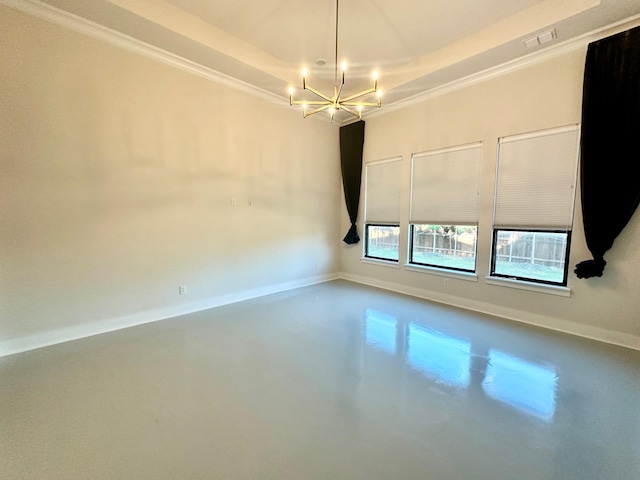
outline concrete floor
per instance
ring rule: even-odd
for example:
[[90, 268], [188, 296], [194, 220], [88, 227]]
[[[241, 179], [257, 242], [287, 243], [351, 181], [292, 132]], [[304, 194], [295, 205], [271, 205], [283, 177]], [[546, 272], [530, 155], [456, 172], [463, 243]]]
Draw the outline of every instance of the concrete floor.
[[504, 321], [342, 281], [336, 281], [0, 359], [0, 479], [14, 479], [234, 479], [323, 480], [346, 479], [510, 479], [640, 479], [640, 353]]

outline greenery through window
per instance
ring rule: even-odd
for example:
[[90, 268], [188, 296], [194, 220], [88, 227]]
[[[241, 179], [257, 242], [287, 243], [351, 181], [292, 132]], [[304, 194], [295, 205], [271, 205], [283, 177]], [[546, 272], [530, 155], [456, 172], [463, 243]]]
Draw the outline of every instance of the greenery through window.
[[388, 225], [366, 224], [365, 231], [366, 242], [365, 243], [365, 257], [370, 258], [384, 260], [389, 260], [397, 262], [399, 257], [399, 225]]
[[566, 285], [567, 281], [568, 256], [569, 232], [525, 230], [495, 229], [494, 236], [491, 275], [515, 279], [551, 284]]
[[477, 236], [477, 226], [436, 225], [424, 224], [412, 224], [410, 234], [411, 238], [410, 247], [410, 263], [420, 265], [470, 272], [475, 272]]

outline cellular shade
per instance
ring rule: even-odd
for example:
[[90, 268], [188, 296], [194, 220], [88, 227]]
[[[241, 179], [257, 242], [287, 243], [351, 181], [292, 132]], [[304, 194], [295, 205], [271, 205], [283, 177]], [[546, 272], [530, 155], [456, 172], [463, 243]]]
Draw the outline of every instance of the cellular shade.
[[578, 155], [579, 127], [575, 126], [546, 130], [533, 133], [500, 138], [499, 145], [496, 186], [494, 226], [498, 228], [516, 228], [562, 230], [570, 230], [572, 226]]
[[401, 157], [391, 159], [368, 163], [366, 166], [366, 192], [365, 219], [366, 223], [399, 224], [400, 212], [401, 172]]
[[410, 222], [425, 224], [478, 225], [478, 196], [479, 176], [482, 154], [482, 142], [472, 144], [416, 154], [412, 158], [411, 197]]

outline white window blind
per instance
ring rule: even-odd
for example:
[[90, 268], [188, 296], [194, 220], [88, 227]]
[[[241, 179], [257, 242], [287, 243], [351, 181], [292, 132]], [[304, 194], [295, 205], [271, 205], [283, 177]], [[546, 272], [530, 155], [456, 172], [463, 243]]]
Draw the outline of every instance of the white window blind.
[[365, 223], [393, 224], [398, 224], [400, 217], [401, 168], [401, 157], [391, 159], [371, 162], [366, 165], [365, 214]]
[[579, 142], [579, 126], [570, 126], [503, 138], [499, 138], [495, 201], [494, 226], [498, 228], [532, 228], [562, 230], [570, 230], [572, 226], [576, 183]]
[[482, 141], [472, 144], [414, 154], [412, 158], [410, 222], [422, 224], [477, 225], [478, 221], [478, 200], [479, 176], [482, 154]]

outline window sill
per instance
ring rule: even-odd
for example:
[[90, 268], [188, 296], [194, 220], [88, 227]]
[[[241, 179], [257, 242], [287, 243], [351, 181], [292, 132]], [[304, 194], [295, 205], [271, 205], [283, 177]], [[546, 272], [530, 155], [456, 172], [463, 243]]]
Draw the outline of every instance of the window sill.
[[569, 297], [571, 296], [571, 289], [567, 287], [541, 284], [505, 278], [486, 276], [486, 283], [490, 285], [494, 285], [542, 293], [560, 296]]
[[414, 272], [431, 274], [447, 277], [458, 279], [466, 281], [477, 282], [478, 279], [477, 274], [469, 272], [470, 273], [456, 271], [434, 267], [425, 266], [421, 266], [413, 264], [405, 264], [404, 266], [405, 270]]
[[399, 269], [399, 262], [395, 261], [387, 260], [382, 260], [365, 257], [361, 257], [361, 262], [373, 265], [383, 266], [389, 268], [394, 268]]

